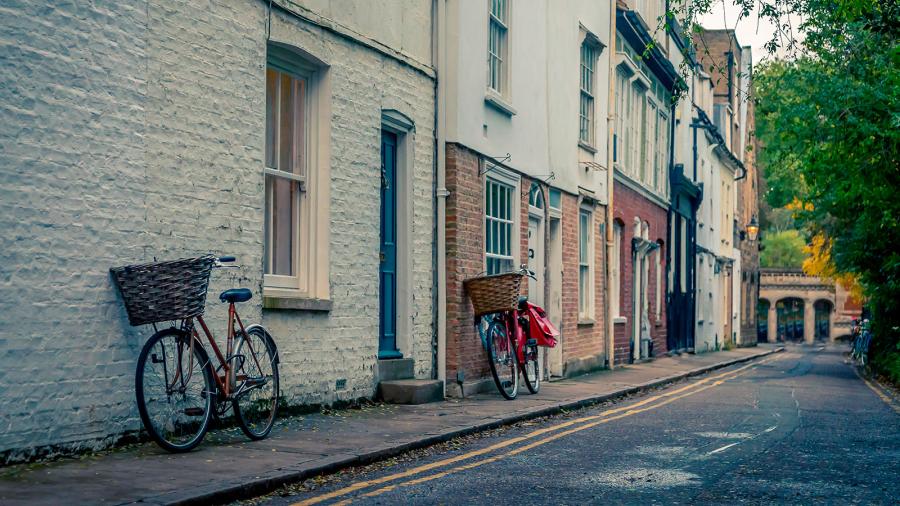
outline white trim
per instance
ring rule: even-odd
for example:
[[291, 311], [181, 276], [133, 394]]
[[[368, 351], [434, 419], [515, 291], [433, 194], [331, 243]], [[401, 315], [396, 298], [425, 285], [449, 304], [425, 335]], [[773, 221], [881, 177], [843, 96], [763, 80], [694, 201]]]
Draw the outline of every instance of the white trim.
[[412, 190], [414, 183], [413, 175], [415, 164], [415, 126], [413, 121], [401, 112], [392, 109], [382, 110], [382, 129], [395, 134], [397, 139], [395, 169], [396, 199], [395, 203], [396, 233], [396, 278], [395, 306], [396, 310], [395, 335], [397, 349], [406, 357], [411, 357], [414, 352], [412, 348], [413, 309], [412, 304], [413, 285], [412, 239], [415, 235]]
[[[487, 182], [491, 180], [512, 187], [511, 204], [511, 215], [510, 254], [512, 261], [512, 270], [518, 269], [521, 258], [521, 177], [516, 173], [497, 165], [484, 161], [485, 171], [485, 177], [482, 181], [482, 193], [486, 190]], [[483, 269], [487, 271], [487, 229], [485, 228], [482, 235], [483, 244], [482, 248], [483, 264]], [[483, 228], [487, 217], [487, 209], [484, 208], [485, 198], [481, 197], [482, 209], [481, 217]]]

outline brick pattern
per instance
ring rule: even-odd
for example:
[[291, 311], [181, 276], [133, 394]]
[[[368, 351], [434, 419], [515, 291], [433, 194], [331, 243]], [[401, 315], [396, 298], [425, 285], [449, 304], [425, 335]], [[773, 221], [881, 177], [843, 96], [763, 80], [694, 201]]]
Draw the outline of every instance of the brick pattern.
[[[486, 357], [473, 326], [473, 313], [471, 304], [463, 289], [463, 281], [482, 272], [484, 268], [484, 220], [483, 209], [485, 176], [479, 176], [479, 168], [483, 165], [480, 155], [459, 144], [448, 144], [446, 156], [447, 187], [450, 192], [447, 203], [447, 320], [447, 377], [450, 382], [457, 381], [460, 371], [466, 383], [489, 378], [490, 372]], [[563, 359], [566, 363], [574, 359], [594, 358], [605, 353], [605, 248], [605, 239], [599, 228], [605, 219], [605, 208], [598, 206], [594, 212], [594, 273], [595, 291], [593, 323], [578, 324], [578, 196], [562, 194], [562, 319], [560, 330], [562, 335]], [[522, 175], [520, 181], [519, 263], [528, 263], [528, 192], [534, 180]], [[545, 299], [549, 298], [549, 286], [545, 286]], [[522, 292], [528, 296], [528, 287], [525, 282]], [[542, 183], [546, 195], [550, 188]]]
[[466, 381], [489, 377], [490, 372], [486, 356], [473, 325], [474, 313], [470, 302], [464, 291], [463, 281], [484, 271], [483, 191], [484, 179], [479, 174], [481, 162], [477, 154], [457, 144], [447, 144], [446, 155], [446, 186], [450, 193], [446, 206], [447, 321], [446, 370], [448, 383], [456, 381], [460, 372]]
[[[633, 299], [634, 301], [632, 239], [634, 235], [634, 223], [636, 217], [649, 224], [649, 240], [662, 244], [662, 260], [659, 267], [652, 260], [654, 256], [650, 256], [649, 276], [647, 286], [649, 302], [649, 312], [653, 345], [653, 354], [658, 356], [668, 351], [667, 340], [665, 295], [666, 291], [666, 271], [665, 254], [668, 236], [668, 217], [667, 210], [617, 180], [614, 184], [614, 218], [623, 225], [620, 277], [621, 288], [620, 299], [620, 314], [626, 318], [626, 322], [615, 324], [614, 333], [615, 364], [631, 362], [631, 342], [633, 319]], [[660, 266], [662, 270], [661, 276], [660, 317], [656, 319], [656, 273]]]
[[[329, 64], [332, 93], [332, 157], [331, 292], [335, 308], [330, 314], [266, 311], [261, 308], [266, 25], [266, 3], [217, 0], [200, 4], [171, 0], [133, 3], [61, 3], [22, 1], [9, 5], [0, 30], [0, 161], [0, 279], [14, 296], [0, 300], [0, 329], [0, 458], [23, 459], [40, 450], [100, 449], [140, 427], [134, 400], [134, 363], [150, 329], [131, 329], [108, 273], [109, 266], [217, 252], [237, 256], [241, 270], [214, 273], [207, 316], [214, 332], [222, 333], [223, 306], [215, 298], [220, 290], [237, 286], [251, 287], [255, 297], [239, 308], [245, 323], [264, 321], [275, 334], [281, 354], [282, 387], [290, 404], [324, 404], [374, 395], [378, 324], [378, 194], [380, 112], [388, 107], [403, 112], [416, 122], [414, 182], [412, 349], [419, 377], [432, 375], [433, 133], [433, 81], [422, 73], [370, 49], [274, 10], [272, 18], [272, 38], [303, 48]], [[335, 379], [347, 378], [347, 390], [335, 392]]]

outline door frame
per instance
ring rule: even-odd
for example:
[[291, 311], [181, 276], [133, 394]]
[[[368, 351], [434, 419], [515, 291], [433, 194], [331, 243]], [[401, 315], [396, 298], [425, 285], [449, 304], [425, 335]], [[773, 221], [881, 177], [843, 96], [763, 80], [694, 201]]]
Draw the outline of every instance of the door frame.
[[396, 210], [396, 282], [395, 296], [396, 318], [395, 326], [397, 350], [404, 356], [412, 356], [412, 244], [414, 215], [412, 197], [415, 136], [415, 126], [413, 121], [406, 115], [394, 109], [384, 109], [382, 113], [381, 127], [378, 134], [380, 139], [381, 131], [387, 131], [395, 135], [397, 139], [395, 176], [396, 192], [395, 202]]

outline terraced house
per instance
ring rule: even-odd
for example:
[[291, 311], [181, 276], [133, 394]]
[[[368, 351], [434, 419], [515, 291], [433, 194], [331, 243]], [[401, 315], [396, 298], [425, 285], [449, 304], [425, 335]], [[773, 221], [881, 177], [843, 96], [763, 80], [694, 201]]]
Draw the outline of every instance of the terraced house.
[[214, 273], [208, 312], [212, 321], [224, 311], [216, 296], [222, 289], [243, 286], [252, 289], [252, 299], [240, 306], [244, 320], [264, 323], [278, 339], [283, 394], [290, 405], [325, 405], [375, 396], [379, 379], [378, 356], [405, 359], [391, 374], [431, 380], [433, 372], [433, 182], [435, 73], [432, 62], [431, 2], [311, 1], [215, 1], [202, 4], [165, 0], [150, 2], [49, 4], [27, 1], [14, 6], [16, 24], [3, 20], [0, 101], [2, 151], [0, 215], [0, 270], [12, 297], [0, 302], [0, 452], [12, 460], [51, 450], [102, 447], [141, 428], [134, 402], [134, 363], [149, 329], [130, 327], [108, 271], [113, 266], [213, 253], [235, 255], [242, 269]]

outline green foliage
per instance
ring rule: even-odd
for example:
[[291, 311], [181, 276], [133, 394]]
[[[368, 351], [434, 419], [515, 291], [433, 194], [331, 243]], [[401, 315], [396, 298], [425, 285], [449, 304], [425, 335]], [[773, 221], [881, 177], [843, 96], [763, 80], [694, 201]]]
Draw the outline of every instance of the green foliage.
[[762, 66], [755, 77], [758, 104], [756, 110], [757, 133], [764, 147], [760, 154], [769, 189], [765, 196], [772, 207], [784, 206], [796, 198], [805, 204], [796, 215], [810, 236], [820, 234], [833, 241], [831, 255], [837, 272], [857, 276], [873, 310], [873, 323], [880, 356], [872, 362], [889, 368], [897, 364], [883, 357], [894, 354], [900, 331], [900, 209], [900, 3], [896, 0], [813, 0], [799, 4], [806, 29], [806, 54], [793, 60], [772, 62]]
[[800, 269], [806, 256], [803, 250], [806, 243], [798, 230], [784, 230], [782, 231], [771, 231], [765, 234], [761, 241], [763, 248], [760, 254], [760, 265], [763, 267], [774, 268], [793, 268]]

